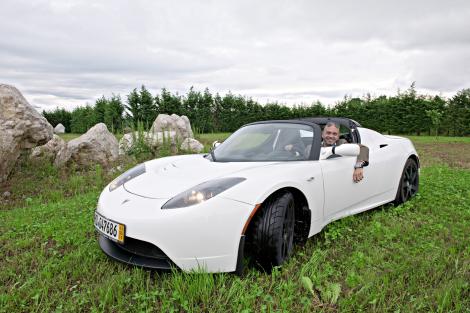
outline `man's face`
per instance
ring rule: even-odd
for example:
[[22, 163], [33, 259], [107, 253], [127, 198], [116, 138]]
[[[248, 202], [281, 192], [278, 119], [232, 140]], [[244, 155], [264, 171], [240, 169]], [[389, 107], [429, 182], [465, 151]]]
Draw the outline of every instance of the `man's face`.
[[339, 138], [339, 130], [336, 126], [332, 125], [330, 126], [325, 126], [325, 127], [322, 133], [322, 137], [324, 142], [329, 146], [333, 145]]

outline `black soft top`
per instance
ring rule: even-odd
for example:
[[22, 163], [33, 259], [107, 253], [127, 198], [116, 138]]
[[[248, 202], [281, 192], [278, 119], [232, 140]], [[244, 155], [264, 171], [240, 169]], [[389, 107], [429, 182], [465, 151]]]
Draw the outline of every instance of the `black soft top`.
[[349, 118], [339, 117], [309, 117], [307, 118], [297, 118], [292, 120], [294, 120], [311, 122], [322, 126], [327, 124], [328, 122], [332, 122], [337, 124], [342, 125], [350, 129], [353, 129], [357, 127], [361, 127], [360, 123], [356, 121]]

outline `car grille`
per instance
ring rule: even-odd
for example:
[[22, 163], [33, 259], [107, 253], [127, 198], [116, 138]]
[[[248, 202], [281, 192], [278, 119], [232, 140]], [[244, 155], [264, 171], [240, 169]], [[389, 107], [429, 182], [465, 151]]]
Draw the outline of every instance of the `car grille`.
[[131, 253], [145, 257], [160, 259], [169, 259], [163, 251], [159, 248], [151, 243], [129, 237], [125, 237], [124, 244], [117, 243], [118, 247]]

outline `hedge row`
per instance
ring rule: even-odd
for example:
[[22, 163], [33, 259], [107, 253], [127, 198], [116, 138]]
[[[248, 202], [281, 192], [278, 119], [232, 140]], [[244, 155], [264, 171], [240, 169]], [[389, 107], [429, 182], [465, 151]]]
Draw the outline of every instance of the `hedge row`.
[[250, 98], [229, 93], [221, 97], [217, 92], [214, 96], [207, 89], [202, 92], [190, 89], [186, 95], [180, 95], [164, 89], [158, 94], [152, 95], [143, 85], [139, 90], [135, 89], [126, 96], [125, 103], [118, 94], [108, 98], [103, 97], [97, 100], [93, 106], [76, 107], [72, 112], [57, 108], [51, 112], [43, 111], [43, 114], [53, 126], [61, 123], [66, 127], [66, 132], [83, 133], [98, 122], [104, 122], [113, 132], [122, 132], [125, 127], [135, 127], [140, 121], [148, 129], [159, 113], [186, 115], [190, 120], [195, 131], [200, 133], [215, 132], [232, 132], [244, 124], [255, 121], [274, 119], [288, 119], [300, 117], [323, 116], [341, 116], [355, 119], [363, 125], [383, 133], [404, 134], [440, 134], [458, 136], [470, 135], [470, 89], [463, 89], [450, 99], [438, 96], [418, 95], [413, 84], [409, 89], [391, 96], [353, 98], [347, 97], [330, 107], [318, 102], [307, 105], [295, 105], [290, 107], [277, 103], [260, 104]]

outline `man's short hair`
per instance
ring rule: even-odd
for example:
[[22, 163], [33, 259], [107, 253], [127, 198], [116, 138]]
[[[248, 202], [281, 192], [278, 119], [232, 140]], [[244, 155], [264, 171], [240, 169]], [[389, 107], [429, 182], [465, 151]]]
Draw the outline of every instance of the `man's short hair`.
[[331, 121], [327, 122], [327, 123], [324, 128], [334, 126], [339, 130], [340, 130], [340, 128], [339, 124], [338, 124], [334, 122]]

